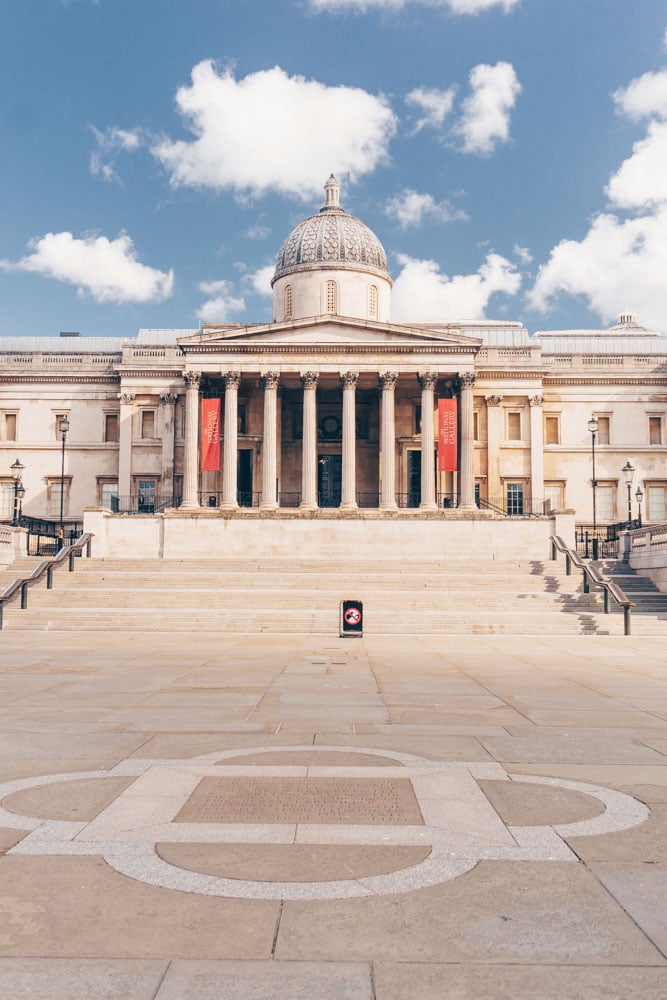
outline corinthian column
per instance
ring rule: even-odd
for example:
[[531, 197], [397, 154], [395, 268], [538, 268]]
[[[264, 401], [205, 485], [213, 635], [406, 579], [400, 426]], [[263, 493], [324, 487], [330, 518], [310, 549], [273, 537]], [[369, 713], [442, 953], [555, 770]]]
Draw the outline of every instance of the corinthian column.
[[342, 448], [342, 482], [341, 509], [357, 509], [356, 494], [356, 388], [358, 378], [358, 373], [348, 371], [341, 376], [343, 387], [343, 425]]
[[497, 394], [485, 396], [487, 407], [487, 500], [497, 506], [502, 506], [502, 492], [500, 474], [501, 422], [501, 410], [500, 405], [504, 396]]
[[544, 488], [544, 460], [543, 437], [543, 396], [537, 395], [529, 398], [530, 410], [530, 449], [531, 471], [531, 488], [532, 514], [543, 514]]
[[473, 388], [475, 381], [475, 373], [465, 373], [460, 379], [460, 411], [461, 445], [460, 476], [461, 495], [460, 510], [476, 511], [474, 486], [475, 482], [474, 473], [474, 437], [473, 414]]
[[317, 423], [316, 392], [319, 375], [313, 372], [305, 372], [301, 377], [304, 392], [303, 399], [302, 469], [302, 495], [300, 507], [307, 510], [317, 509]]
[[186, 386], [185, 417], [184, 468], [183, 496], [182, 507], [186, 509], [195, 509], [200, 506], [198, 493], [199, 475], [199, 458], [198, 454], [199, 434], [199, 390], [201, 378], [201, 372], [188, 371], [183, 375]]
[[434, 510], [438, 508], [435, 499], [434, 453], [435, 446], [434, 429], [434, 393], [437, 376], [428, 372], [420, 377], [422, 389], [421, 402], [421, 497], [420, 508], [424, 510]]
[[224, 438], [223, 445], [223, 497], [220, 508], [229, 509], [236, 509], [238, 505], [238, 487], [237, 483], [238, 461], [238, 392], [241, 376], [239, 372], [228, 372], [225, 376]]
[[381, 485], [380, 508], [387, 510], [397, 510], [395, 486], [395, 416], [394, 395], [398, 374], [394, 372], [387, 372], [380, 375], [380, 380], [382, 388], [381, 415]]
[[162, 414], [162, 444], [161, 467], [161, 480], [160, 489], [163, 497], [173, 496], [174, 488], [174, 449], [175, 433], [174, 418], [177, 395], [173, 393], [162, 393], [160, 399]]
[[267, 372], [263, 374], [264, 392], [264, 413], [262, 459], [262, 493], [260, 505], [260, 509], [267, 510], [277, 509], [278, 505], [276, 494], [277, 468], [277, 393], [280, 375], [276, 372]]
[[132, 420], [134, 392], [123, 391], [119, 395], [120, 404], [119, 423], [118, 493], [120, 498], [129, 498], [131, 491], [132, 438]]

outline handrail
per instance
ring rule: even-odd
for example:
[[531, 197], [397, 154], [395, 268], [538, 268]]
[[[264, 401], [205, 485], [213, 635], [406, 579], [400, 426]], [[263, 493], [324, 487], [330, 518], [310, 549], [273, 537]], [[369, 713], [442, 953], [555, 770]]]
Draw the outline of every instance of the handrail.
[[604, 592], [604, 611], [607, 615], [610, 611], [609, 597], [613, 598], [617, 604], [623, 608], [624, 622], [624, 632], [626, 636], [631, 634], [631, 608], [637, 606], [615, 582], [605, 580], [595, 566], [585, 562], [576, 552], [570, 549], [560, 536], [554, 535], [551, 539], [551, 560], [556, 560], [558, 552], [564, 553], [566, 561], [566, 575], [571, 575], [572, 564], [583, 573], [583, 585], [584, 593], [590, 593], [590, 586], [601, 587]]
[[86, 549], [86, 557], [90, 559], [91, 551], [92, 533], [86, 532], [79, 537], [76, 541], [62, 548], [54, 558], [40, 562], [28, 577], [18, 578], [10, 583], [0, 595], [0, 630], [3, 626], [3, 619], [4, 605], [15, 599], [19, 590], [21, 599], [21, 609], [26, 609], [28, 605], [28, 588], [39, 581], [46, 575], [47, 589], [52, 589], [53, 583], [53, 570], [67, 559], [69, 573], [74, 571], [76, 553]]

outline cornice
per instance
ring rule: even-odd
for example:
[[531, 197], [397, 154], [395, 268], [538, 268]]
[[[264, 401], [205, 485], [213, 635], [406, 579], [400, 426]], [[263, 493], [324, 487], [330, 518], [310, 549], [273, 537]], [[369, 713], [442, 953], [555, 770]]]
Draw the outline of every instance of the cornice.
[[144, 378], [147, 376], [158, 378], [182, 378], [184, 369], [184, 365], [179, 365], [178, 367], [166, 368], [117, 367], [116, 371], [119, 377], [126, 378]]
[[588, 375], [556, 376], [543, 376], [543, 386], [574, 385], [589, 386], [593, 387], [615, 385], [642, 387], [649, 386], [667, 386], [667, 373], [663, 376], [646, 376], [639, 373], [634, 376], [627, 375], [623, 376], [604, 376], [592, 377]]
[[194, 345], [186, 347], [186, 352], [190, 360], [200, 354], [268, 354], [283, 353], [287, 359], [289, 355], [299, 354], [342, 355], [363, 353], [368, 354], [378, 353], [383, 354], [469, 354], [474, 355], [477, 351], [477, 347], [466, 345], [450, 345], [434, 344], [416, 345], [378, 344], [349, 344], [339, 345], [324, 343], [305, 345], [288, 345], [283, 343], [272, 345], [223, 344], [217, 343], [213, 345]]

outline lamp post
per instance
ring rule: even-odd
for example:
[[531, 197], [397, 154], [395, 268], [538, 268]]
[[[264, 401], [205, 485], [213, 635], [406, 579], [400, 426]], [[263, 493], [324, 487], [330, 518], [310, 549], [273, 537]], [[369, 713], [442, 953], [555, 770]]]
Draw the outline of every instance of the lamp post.
[[641, 528], [642, 526], [641, 507], [644, 495], [640, 485], [638, 485], [635, 495], [637, 501], [638, 509], [638, 527]]
[[25, 466], [17, 459], [10, 467], [14, 484], [14, 490], [13, 513], [12, 526], [16, 527], [19, 522], [19, 497], [22, 498], [25, 493], [25, 489], [22, 485], [21, 480]]
[[596, 489], [597, 483], [595, 465], [595, 444], [598, 427], [598, 421], [594, 414], [588, 422], [588, 430], [591, 435], [592, 475], [592, 503], [593, 525], [593, 558], [597, 560], [598, 552], [597, 526], [596, 519]]
[[66, 416], [59, 420], [59, 431], [61, 435], [62, 446], [61, 451], [61, 473], [60, 496], [59, 532], [60, 544], [60, 548], [64, 543], [64, 528], [63, 524], [64, 506], [64, 480], [65, 450], [66, 436], [70, 428], [70, 422]]
[[627, 526], [628, 530], [632, 528], [632, 514], [631, 505], [632, 501], [631, 494], [631, 490], [635, 469], [628, 460], [622, 470], [621, 470], [624, 475], [627, 488], [627, 501], [628, 505]]

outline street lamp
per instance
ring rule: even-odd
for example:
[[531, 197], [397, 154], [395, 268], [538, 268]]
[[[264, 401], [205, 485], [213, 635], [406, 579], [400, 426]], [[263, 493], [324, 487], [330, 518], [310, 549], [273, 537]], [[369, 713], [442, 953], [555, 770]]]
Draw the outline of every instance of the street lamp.
[[21, 480], [25, 466], [17, 459], [10, 467], [12, 476], [14, 483], [14, 492], [13, 513], [12, 526], [17, 526], [19, 522], [19, 497], [23, 497], [25, 493], [25, 489], [22, 485]]
[[592, 461], [592, 502], [593, 524], [593, 558], [597, 560], [598, 552], [598, 546], [596, 516], [596, 490], [597, 484], [595, 466], [595, 442], [598, 429], [598, 421], [594, 414], [588, 422], [588, 430], [591, 435]]
[[621, 471], [624, 475], [627, 488], [628, 504], [627, 529], [632, 529], [631, 491], [632, 483], [634, 475], [635, 469], [629, 461], [628, 461]]
[[62, 444], [61, 457], [61, 473], [60, 496], [60, 505], [59, 528], [60, 546], [64, 545], [64, 528], [63, 524], [64, 504], [64, 478], [65, 450], [66, 436], [70, 428], [70, 423], [67, 417], [65, 416], [60, 419], [58, 427], [61, 437]]
[[644, 494], [641, 488], [641, 485], [638, 485], [635, 495], [637, 501], [638, 509], [638, 527], [642, 527], [641, 507], [644, 496]]

